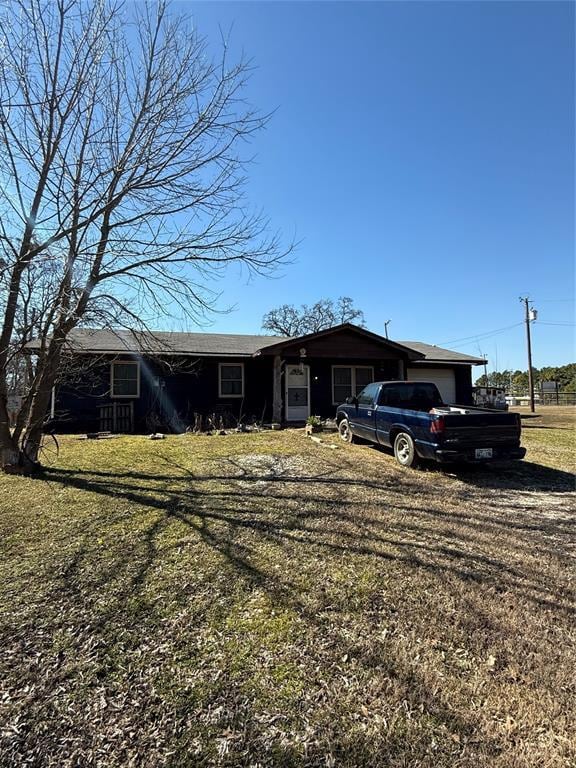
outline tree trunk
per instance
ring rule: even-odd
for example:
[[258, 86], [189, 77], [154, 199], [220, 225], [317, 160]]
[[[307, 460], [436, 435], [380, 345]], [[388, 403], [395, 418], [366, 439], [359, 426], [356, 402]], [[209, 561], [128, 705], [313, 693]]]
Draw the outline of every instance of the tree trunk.
[[6, 466], [14, 466], [19, 464], [19, 453], [18, 448], [13, 439], [10, 428], [7, 404], [7, 395], [1, 392], [0, 397], [0, 467], [3, 468]]
[[43, 427], [50, 404], [52, 389], [54, 385], [60, 361], [62, 344], [53, 340], [39, 377], [35, 391], [29, 406], [29, 410], [24, 428], [20, 440], [20, 446], [25, 465], [38, 466], [40, 457], [39, 453], [42, 440]]
[[25, 399], [17, 419], [18, 425], [13, 434], [10, 430], [5, 396], [0, 398], [0, 468], [5, 469], [12, 467], [19, 467], [25, 472], [39, 468], [43, 428], [50, 403], [51, 393], [55, 382], [60, 361], [63, 341], [63, 335], [58, 333], [58, 339], [53, 338], [45, 356], [40, 360], [32, 396]]

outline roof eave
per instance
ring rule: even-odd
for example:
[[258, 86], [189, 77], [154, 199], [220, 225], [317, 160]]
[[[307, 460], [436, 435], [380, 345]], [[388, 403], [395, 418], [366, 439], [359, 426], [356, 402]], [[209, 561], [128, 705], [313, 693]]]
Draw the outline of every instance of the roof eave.
[[411, 360], [422, 360], [426, 355], [415, 350], [392, 341], [372, 332], [350, 323], [345, 323], [320, 331], [295, 337], [291, 337], [277, 343], [265, 346], [253, 354], [276, 354], [287, 346], [298, 343], [305, 343], [342, 330], [351, 330], [372, 340], [397, 350], [402, 353]]
[[418, 363], [440, 365], [438, 364], [457, 365], [476, 365], [484, 365], [486, 361], [477, 359], [452, 360], [451, 359], [426, 358], [426, 359], [417, 361]]
[[[65, 351], [83, 355], [98, 355], [105, 356], [124, 355], [143, 356], [164, 357], [168, 356], [189, 357], [219, 357], [241, 358], [250, 359], [254, 353], [246, 352], [218, 352], [214, 353], [210, 352], [179, 351], [163, 350], [144, 350], [122, 349], [113, 350], [111, 349], [88, 349], [68, 346]], [[34, 354], [40, 352], [40, 347], [32, 346], [27, 345], [24, 351], [30, 354]]]

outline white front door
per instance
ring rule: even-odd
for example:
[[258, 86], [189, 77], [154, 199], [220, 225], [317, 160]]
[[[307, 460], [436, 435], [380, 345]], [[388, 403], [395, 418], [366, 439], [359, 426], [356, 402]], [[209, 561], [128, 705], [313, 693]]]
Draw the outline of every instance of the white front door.
[[286, 388], [285, 400], [286, 406], [286, 421], [305, 421], [310, 414], [310, 383], [309, 366], [301, 366], [297, 364], [295, 365], [287, 365], [285, 378]]

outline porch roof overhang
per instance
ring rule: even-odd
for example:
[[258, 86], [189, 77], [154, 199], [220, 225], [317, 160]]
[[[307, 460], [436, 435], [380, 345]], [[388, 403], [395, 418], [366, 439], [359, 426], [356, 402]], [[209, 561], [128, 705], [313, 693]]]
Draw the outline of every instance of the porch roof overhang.
[[[393, 352], [396, 356], [407, 360], [416, 361], [425, 359], [425, 354], [414, 349], [392, 341], [365, 329], [350, 323], [344, 323], [324, 330], [296, 337], [291, 337], [268, 344], [255, 352], [254, 356], [264, 355], [269, 356], [274, 356], [292, 352], [297, 347], [299, 352], [305, 350], [307, 355], [306, 344], [326, 341], [331, 337], [346, 334], [352, 334], [373, 344], [388, 353]], [[328, 352], [326, 356], [333, 356]], [[359, 357], [363, 356], [360, 352]]]

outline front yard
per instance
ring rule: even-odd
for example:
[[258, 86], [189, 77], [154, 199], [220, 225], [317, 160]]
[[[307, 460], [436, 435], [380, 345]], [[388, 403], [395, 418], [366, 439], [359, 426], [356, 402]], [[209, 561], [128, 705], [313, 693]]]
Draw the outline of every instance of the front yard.
[[473, 468], [457, 472], [403, 470], [388, 454], [366, 446], [341, 446], [335, 451], [308, 441], [300, 431], [204, 437], [178, 435], [156, 443], [137, 436], [98, 442], [64, 438], [59, 457], [41, 479], [0, 475], [0, 766], [106, 767], [213, 766], [543, 767], [566, 766], [576, 759], [576, 637], [574, 619], [574, 411], [552, 409], [552, 415], [524, 421], [528, 460], [502, 468]]

